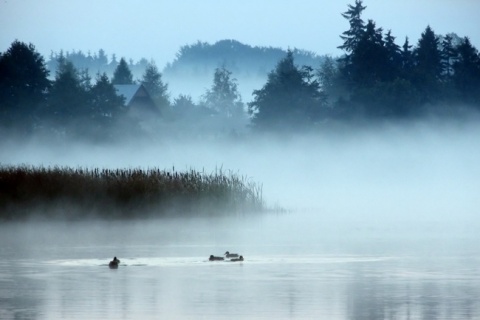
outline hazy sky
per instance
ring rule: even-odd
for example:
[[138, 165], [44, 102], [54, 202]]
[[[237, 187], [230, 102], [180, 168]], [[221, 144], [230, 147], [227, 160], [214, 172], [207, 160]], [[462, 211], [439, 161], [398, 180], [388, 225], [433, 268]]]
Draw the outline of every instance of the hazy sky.
[[[341, 15], [354, 0], [233, 0], [229, 1], [211, 0], [135, 0], [0, 0], [0, 52], [5, 51], [15, 39], [33, 43], [39, 52], [47, 58], [51, 51], [68, 50], [97, 51], [102, 47], [110, 57], [111, 53], [136, 60], [142, 57], [155, 60], [160, 67], [173, 60], [180, 46], [193, 43], [199, 40], [212, 43], [224, 39], [235, 39], [251, 45], [298, 48], [314, 51], [319, 54], [339, 55], [337, 47], [341, 42], [339, 35], [348, 28], [348, 23]], [[428, 24], [438, 34], [454, 32], [461, 36], [469, 36], [475, 47], [480, 48], [480, 24], [478, 17], [480, 10], [480, 0], [363, 0], [367, 7], [363, 16], [364, 20], [372, 19], [385, 30], [391, 29], [400, 46], [407, 35], [414, 45]]]

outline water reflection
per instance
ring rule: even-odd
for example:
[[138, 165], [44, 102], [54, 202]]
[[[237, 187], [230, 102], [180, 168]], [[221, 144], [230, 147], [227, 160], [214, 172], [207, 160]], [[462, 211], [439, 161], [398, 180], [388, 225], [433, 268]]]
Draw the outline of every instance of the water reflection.
[[[37, 226], [33, 229], [20, 226], [0, 227], [0, 243], [5, 244], [0, 250], [0, 319], [119, 319], [156, 319], [160, 318], [193, 319], [263, 319], [267, 318], [290, 319], [475, 319], [480, 313], [480, 305], [476, 298], [480, 295], [480, 271], [477, 267], [480, 260], [468, 245], [472, 239], [452, 238], [447, 241], [454, 250], [443, 251], [426, 256], [423, 252], [431, 238], [422, 239], [416, 236], [416, 244], [423, 250], [405, 249], [408, 242], [399, 234], [385, 237], [381, 247], [368, 246], [368, 238], [361, 238], [351, 232], [343, 237], [340, 245], [337, 236], [323, 231], [315, 240], [319, 245], [270, 236], [266, 241], [247, 241], [236, 233], [233, 238], [226, 238], [233, 230], [219, 231], [226, 244], [221, 244], [205, 236], [205, 232], [189, 233], [187, 238], [179, 237], [176, 242], [166, 241], [165, 234], [159, 234], [157, 229], [145, 226], [119, 225], [105, 229], [100, 237], [81, 238], [82, 234], [93, 235], [91, 225], [75, 225], [57, 228]], [[233, 248], [245, 255], [245, 262], [208, 262], [209, 255], [223, 252]], [[122, 262], [118, 270], [110, 270], [106, 264], [116, 254]], [[125, 234], [134, 241], [124, 241], [116, 244], [109, 239], [112, 234]], [[33, 234], [24, 237], [22, 232], [36, 230], [39, 241], [32, 241]], [[390, 243], [403, 243], [402, 251], [395, 250]], [[350, 246], [348, 239], [364, 239]]]

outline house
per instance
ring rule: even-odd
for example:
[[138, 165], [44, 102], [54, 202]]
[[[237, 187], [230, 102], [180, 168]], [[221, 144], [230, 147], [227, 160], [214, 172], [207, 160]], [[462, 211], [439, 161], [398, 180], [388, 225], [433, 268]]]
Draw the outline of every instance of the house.
[[143, 115], [146, 116], [150, 116], [153, 114], [160, 114], [159, 110], [156, 106], [153, 100], [147, 91], [145, 87], [141, 84], [134, 84], [130, 85], [113, 85], [117, 92], [117, 95], [125, 97], [125, 105], [129, 113], [133, 115], [139, 116]]

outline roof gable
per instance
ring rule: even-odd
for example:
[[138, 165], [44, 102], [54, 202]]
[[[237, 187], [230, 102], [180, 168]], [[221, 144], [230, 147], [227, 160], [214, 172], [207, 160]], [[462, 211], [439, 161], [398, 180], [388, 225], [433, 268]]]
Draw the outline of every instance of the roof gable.
[[116, 90], [118, 95], [124, 96], [125, 98], [125, 106], [129, 106], [134, 97], [136, 96], [138, 92], [143, 90], [142, 94], [146, 95], [146, 90], [144, 89], [142, 85], [137, 84], [134, 84], [130, 85], [113, 85]]

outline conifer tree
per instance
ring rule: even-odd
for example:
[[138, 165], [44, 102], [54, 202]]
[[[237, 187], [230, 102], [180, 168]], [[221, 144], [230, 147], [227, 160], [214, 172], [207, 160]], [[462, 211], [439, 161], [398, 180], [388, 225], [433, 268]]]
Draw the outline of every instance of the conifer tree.
[[348, 10], [341, 15], [349, 21], [350, 29], [344, 32], [340, 36], [343, 41], [342, 45], [338, 47], [344, 51], [345, 55], [339, 59], [340, 69], [344, 82], [348, 85], [352, 85], [352, 79], [354, 71], [351, 61], [353, 53], [357, 48], [365, 32], [366, 28], [365, 24], [361, 17], [363, 12], [367, 8], [363, 5], [362, 0], [355, 0], [355, 5], [348, 5]]
[[143, 75], [142, 82], [157, 106], [162, 110], [170, 106], [168, 90], [168, 85], [162, 81], [162, 74], [158, 70], [154, 62], [152, 60], [147, 66]]
[[82, 83], [80, 75], [78, 71], [73, 65], [74, 64], [61, 55], [58, 60], [58, 66], [56, 76], [49, 97], [49, 109], [52, 117], [59, 124], [69, 125], [89, 115], [88, 100], [88, 90]]
[[386, 52], [388, 62], [387, 63], [387, 77], [389, 80], [393, 80], [400, 76], [400, 71], [402, 67], [402, 55], [401, 48], [395, 42], [395, 37], [391, 33], [390, 29], [385, 35], [384, 44]]
[[112, 84], [117, 85], [125, 85], [134, 84], [133, 77], [132, 73], [127, 63], [124, 58], [121, 58], [119, 63], [115, 70], [113, 75]]
[[34, 116], [40, 106], [45, 103], [46, 92], [50, 85], [48, 78], [49, 73], [43, 58], [36, 50], [34, 45], [25, 43], [15, 40], [7, 50], [7, 51], [0, 56], [0, 125], [4, 125], [8, 126], [13, 125], [23, 127], [27, 130], [31, 127]]
[[106, 74], [104, 73], [97, 75], [96, 84], [90, 89], [91, 105], [91, 117], [99, 123], [104, 124], [108, 122], [111, 122], [119, 117], [123, 113], [124, 97], [122, 96], [118, 96], [116, 90]]
[[377, 81], [385, 81], [390, 75], [388, 71], [388, 53], [385, 48], [381, 28], [376, 28], [375, 23], [371, 20], [369, 20], [364, 33], [361, 39], [358, 43], [356, 47], [352, 52], [351, 59], [351, 78], [354, 87], [361, 87], [370, 86]]
[[331, 105], [340, 98], [342, 90], [344, 89], [341, 80], [337, 61], [333, 58], [329, 56], [326, 56], [317, 73], [319, 84], [322, 92], [325, 94], [328, 104]]
[[441, 44], [442, 48], [441, 52], [442, 66], [444, 76], [448, 82], [452, 76], [453, 74], [453, 65], [455, 61], [456, 57], [456, 53], [455, 49], [453, 45], [453, 39], [452, 35], [448, 34], [444, 37], [444, 38]]
[[455, 49], [458, 53], [458, 57], [453, 66], [454, 75], [453, 76], [453, 80], [456, 90], [458, 90], [463, 101], [474, 105], [480, 109], [480, 57], [478, 51], [471, 43], [468, 37], [465, 37], [460, 45]]
[[401, 60], [402, 78], [408, 79], [411, 75], [411, 73], [413, 69], [414, 63], [413, 54], [411, 49], [413, 45], [410, 45], [408, 37], [406, 37], [404, 43], [402, 47], [401, 56]]
[[365, 30], [365, 26], [364, 22], [361, 17], [362, 13], [366, 8], [366, 6], [363, 6], [362, 0], [355, 0], [355, 5], [348, 5], [348, 10], [341, 15], [348, 20], [350, 25], [350, 29], [342, 33], [341, 38], [344, 42], [343, 44], [337, 48], [344, 50], [347, 56], [353, 52], [357, 46], [361, 39]]
[[254, 100], [248, 104], [250, 114], [252, 115], [252, 120], [253, 126], [259, 129], [279, 129], [283, 130], [287, 129], [298, 129], [308, 127], [314, 124], [320, 120], [324, 114], [326, 101], [324, 94], [321, 92], [319, 82], [313, 78], [313, 69], [309, 67], [298, 68], [294, 63], [293, 53], [289, 50], [286, 57], [279, 62], [274, 70], [269, 73], [267, 82], [262, 89], [253, 91]]
[[439, 48], [439, 39], [429, 25], [426, 29], [422, 34], [417, 46], [414, 51], [417, 72], [425, 76], [423, 77], [431, 83], [437, 81], [441, 78], [442, 70], [442, 65], [441, 61], [442, 57]]

